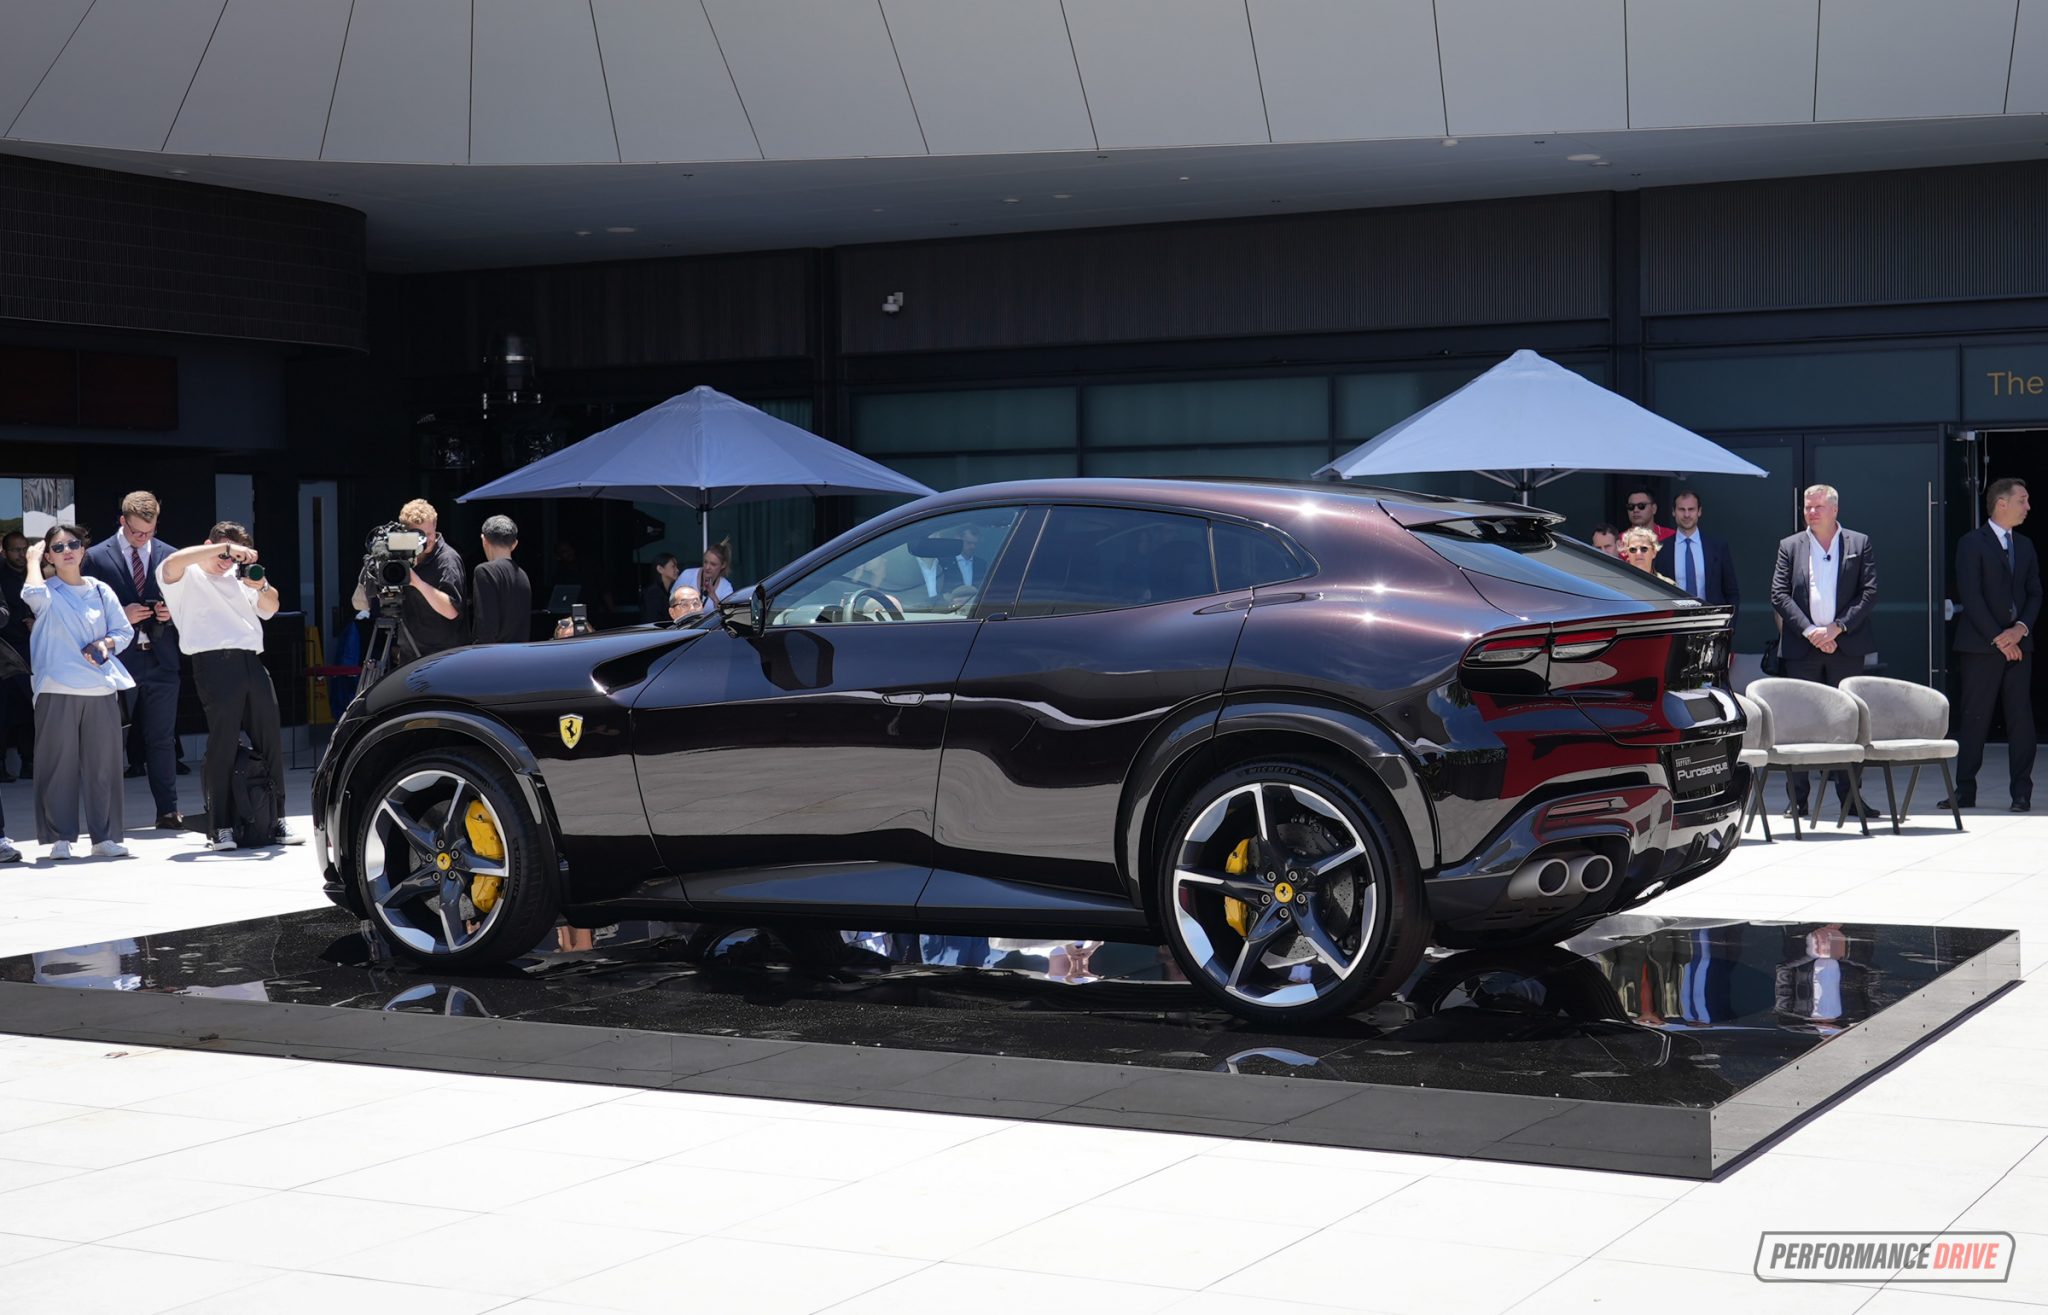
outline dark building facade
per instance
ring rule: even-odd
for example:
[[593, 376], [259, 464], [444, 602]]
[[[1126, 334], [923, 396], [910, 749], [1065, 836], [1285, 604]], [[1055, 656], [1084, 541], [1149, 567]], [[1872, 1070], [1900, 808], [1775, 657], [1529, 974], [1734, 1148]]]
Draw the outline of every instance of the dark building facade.
[[[461, 491], [701, 382], [732, 393], [938, 486], [1035, 475], [1305, 474], [1524, 346], [1533, 348], [1749, 457], [1769, 478], [1698, 480], [1709, 524], [1735, 542], [1743, 588], [1742, 649], [1759, 652], [1772, 630], [1766, 599], [1771, 543], [1797, 526], [1798, 489], [1822, 481], [1842, 490], [1844, 523], [1873, 534], [1881, 562], [1880, 657], [1889, 675], [1945, 681], [1947, 558], [1988, 478], [2048, 472], [2048, 163], [1986, 165], [882, 245], [432, 274], [368, 273], [361, 216], [341, 207], [23, 160], [0, 162], [0, 507], [7, 519], [10, 481], [68, 481], [84, 523], [105, 533], [122, 490], [151, 485], [166, 497], [172, 539], [200, 532], [216, 511], [243, 511], [311, 614], [331, 628], [364, 531], [413, 496], [429, 496], [465, 552], [487, 508], [454, 504]], [[544, 583], [563, 540], [597, 560], [621, 620], [639, 591], [634, 564], [665, 547], [695, 551], [695, 517], [664, 507], [534, 502], [506, 507], [527, 527], [528, 570]], [[731, 507], [713, 516], [712, 535], [733, 534], [740, 580], [756, 578], [864, 510], [855, 499]], [[1581, 529], [1618, 515], [1625, 478], [1564, 478], [1539, 496]], [[493, 395], [485, 357], [509, 333], [533, 345], [539, 397]], [[1467, 475], [1417, 477], [1417, 488], [1505, 492]], [[1676, 481], [1649, 481], [1667, 511]]]

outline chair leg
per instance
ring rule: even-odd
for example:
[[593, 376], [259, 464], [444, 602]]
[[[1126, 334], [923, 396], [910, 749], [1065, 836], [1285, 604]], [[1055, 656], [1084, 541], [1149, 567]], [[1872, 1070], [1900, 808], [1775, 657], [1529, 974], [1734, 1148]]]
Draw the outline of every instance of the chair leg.
[[1890, 812], [1892, 829], [1895, 835], [1899, 834], [1901, 818], [1896, 800], [1891, 764], [1887, 761], [1882, 765], [1887, 791], [1887, 799]]
[[1947, 760], [1942, 758], [1939, 763], [1951, 808], [1955, 829], [1960, 832], [1964, 829], [1957, 802], [1955, 789]]
[[[1845, 826], [1847, 814], [1849, 810], [1849, 800], [1847, 795], [1840, 795], [1838, 799], [1838, 830]], [[1831, 773], [1825, 773], [1822, 782], [1823, 790], [1830, 782]]]
[[1902, 817], [1910, 814], [1910, 810], [1917, 786], [1917, 780], [1922, 764], [1916, 762], [1912, 765], [1907, 788], [1901, 811]]
[[1860, 767], [1857, 773], [1845, 773], [1845, 779], [1849, 782], [1859, 817], [1861, 832], [1866, 837], [1870, 834], [1868, 825], [1869, 817], [1867, 803], [1862, 794]]
[[[1793, 797], [1792, 819], [1794, 824], [1794, 834], [1795, 840], [1803, 840], [1803, 834], [1801, 828], [1801, 814], [1804, 810], [1799, 807], [1797, 797], [1791, 783], [1791, 777], [1788, 772], [1787, 783], [1789, 792]], [[1809, 795], [1809, 800], [1813, 796]]]
[[1774, 843], [1768, 816], [1768, 803], [1766, 795], [1766, 785], [1770, 771], [1767, 764], [1755, 786], [1753, 807], [1756, 815], [1762, 822], [1764, 837], [1767, 843]]

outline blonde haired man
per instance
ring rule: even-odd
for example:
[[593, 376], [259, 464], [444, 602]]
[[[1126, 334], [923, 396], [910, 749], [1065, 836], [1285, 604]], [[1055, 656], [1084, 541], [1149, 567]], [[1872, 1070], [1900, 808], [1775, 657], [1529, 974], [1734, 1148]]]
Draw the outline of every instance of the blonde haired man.
[[[438, 513], [431, 503], [417, 497], [403, 505], [397, 518], [400, 524], [421, 533], [425, 543], [413, 564], [402, 599], [399, 629], [396, 638], [396, 656], [401, 665], [420, 657], [470, 643], [471, 637], [463, 619], [468, 576], [460, 555], [438, 532]], [[359, 581], [353, 601], [359, 611], [371, 607], [367, 584]]]

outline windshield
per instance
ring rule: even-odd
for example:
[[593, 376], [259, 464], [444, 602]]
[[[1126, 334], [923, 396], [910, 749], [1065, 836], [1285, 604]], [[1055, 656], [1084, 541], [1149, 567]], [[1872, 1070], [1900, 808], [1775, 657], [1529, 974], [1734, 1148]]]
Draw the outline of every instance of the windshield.
[[1448, 561], [1471, 572], [1589, 598], [1605, 600], [1662, 601], [1691, 598], [1675, 584], [1625, 564], [1578, 541], [1554, 532], [1544, 521], [1533, 518], [1501, 517], [1441, 522], [1410, 528], [1417, 538]]

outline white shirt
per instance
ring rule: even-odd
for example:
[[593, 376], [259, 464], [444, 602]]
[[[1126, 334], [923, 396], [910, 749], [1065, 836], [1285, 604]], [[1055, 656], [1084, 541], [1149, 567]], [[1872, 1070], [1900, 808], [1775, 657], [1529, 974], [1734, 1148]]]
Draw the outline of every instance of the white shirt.
[[1808, 531], [1810, 580], [1808, 614], [1814, 627], [1833, 625], [1837, 617], [1837, 595], [1839, 558], [1843, 548], [1843, 534], [1838, 526], [1831, 546], [1825, 549], [1812, 531]]
[[[677, 583], [688, 585], [702, 593], [700, 582], [701, 572], [700, 568], [687, 568], [680, 572]], [[721, 577], [717, 583], [716, 600], [722, 601], [732, 595], [733, 587], [729, 578]], [[674, 586], [670, 586], [670, 592], [672, 597]]]
[[2001, 545], [2001, 550], [2010, 560], [2012, 551], [2011, 538], [2011, 531], [1998, 525], [1994, 522], [1989, 523]]
[[257, 610], [260, 591], [250, 588], [233, 573], [221, 576], [193, 563], [176, 582], [167, 581], [160, 565], [156, 576], [178, 630], [180, 651], [187, 654], [228, 650], [263, 651], [262, 620]]
[[[928, 596], [937, 597], [941, 591], [941, 580], [940, 559], [919, 558], [918, 562], [926, 583]], [[975, 559], [958, 554], [954, 560], [963, 586], [971, 588], [974, 584]]]

